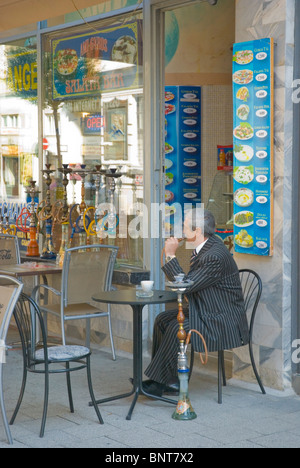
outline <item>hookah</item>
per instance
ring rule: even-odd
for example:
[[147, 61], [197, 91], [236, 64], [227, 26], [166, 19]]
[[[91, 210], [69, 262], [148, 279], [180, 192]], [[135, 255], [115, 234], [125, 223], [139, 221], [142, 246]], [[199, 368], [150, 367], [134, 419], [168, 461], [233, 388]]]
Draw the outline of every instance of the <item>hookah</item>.
[[[35, 198], [39, 192], [36, 187], [36, 181], [31, 180], [29, 185], [25, 191], [31, 196], [30, 208], [23, 208], [19, 216], [16, 221], [17, 228], [23, 232], [28, 233], [29, 231], [30, 241], [28, 245], [26, 256], [31, 257], [39, 257], [39, 249], [37, 239], [37, 226], [35, 208]], [[30, 219], [29, 229], [27, 226], [27, 220]]]
[[108, 202], [111, 208], [107, 215], [102, 219], [101, 226], [102, 229], [108, 231], [108, 236], [111, 240], [116, 238], [116, 229], [120, 220], [114, 211], [113, 206], [114, 208], [114, 201], [116, 186], [116, 179], [117, 179], [126, 174], [118, 171], [117, 172], [117, 168], [108, 168], [103, 171], [107, 183], [108, 191]]
[[9, 217], [7, 214], [4, 216], [0, 215], [0, 234], [5, 234], [15, 236], [16, 234], [16, 226], [12, 224], [9, 224]]
[[46, 199], [39, 203], [38, 210], [37, 209], [39, 223], [44, 221], [46, 226], [46, 237], [45, 244], [42, 251], [41, 258], [50, 260], [56, 259], [56, 253], [53, 245], [52, 236], [53, 215], [51, 202], [50, 201], [50, 187], [52, 180], [50, 175], [55, 171], [50, 169], [51, 165], [46, 163], [46, 169], [42, 170], [43, 175], [46, 175], [46, 181], [47, 188]]
[[[71, 240], [75, 233], [79, 233], [80, 245], [86, 245], [86, 235], [85, 222], [86, 217], [89, 225], [91, 221], [89, 217], [86, 214], [87, 206], [85, 200], [85, 179], [88, 173], [86, 169], [86, 164], [80, 165], [81, 169], [73, 171], [74, 172], [81, 177], [81, 203], [73, 205], [70, 211], [70, 220], [72, 227], [72, 231]], [[72, 217], [73, 211], [77, 208], [79, 208], [79, 215], [75, 221], [75, 222], [72, 221]]]
[[[103, 173], [101, 169], [101, 165], [96, 165], [94, 171], [91, 173], [96, 176], [95, 183], [95, 190], [96, 188], [95, 197], [95, 206], [93, 206], [86, 208], [83, 214], [83, 226], [88, 238], [91, 236], [97, 236], [97, 222], [98, 224], [97, 215], [97, 208], [100, 202], [100, 193], [101, 177]], [[94, 219], [91, 220], [87, 214], [91, 211], [95, 212], [94, 213]]]
[[200, 352], [201, 361], [203, 365], [206, 365], [208, 361], [208, 353], [206, 343], [202, 335], [196, 330], [190, 330], [189, 334], [187, 335], [184, 329], [183, 324], [185, 320], [185, 316], [183, 312], [183, 294], [195, 283], [192, 281], [184, 280], [185, 274], [181, 274], [176, 276], [175, 277], [175, 282], [167, 282], [166, 286], [176, 292], [178, 296], [178, 315], [177, 317], [179, 328], [177, 336], [180, 344], [180, 351], [178, 355], [178, 376], [180, 384], [180, 391], [178, 403], [175, 411], [172, 416], [173, 419], [178, 420], [192, 420], [198, 417], [197, 416], [192, 406], [189, 396], [189, 368], [187, 356], [187, 348], [190, 342], [191, 336], [193, 332], [199, 335], [203, 343], [205, 351], [205, 357], [204, 361]]
[[58, 169], [64, 176], [62, 182], [64, 190], [63, 202], [56, 202], [55, 206], [58, 206], [58, 211], [55, 217], [55, 221], [62, 225], [62, 236], [60, 249], [58, 254], [56, 258], [56, 264], [62, 267], [64, 261], [65, 251], [68, 247], [69, 233], [69, 207], [67, 201], [67, 187], [69, 182], [68, 175], [73, 171], [68, 166], [68, 164], [62, 164], [63, 167]]

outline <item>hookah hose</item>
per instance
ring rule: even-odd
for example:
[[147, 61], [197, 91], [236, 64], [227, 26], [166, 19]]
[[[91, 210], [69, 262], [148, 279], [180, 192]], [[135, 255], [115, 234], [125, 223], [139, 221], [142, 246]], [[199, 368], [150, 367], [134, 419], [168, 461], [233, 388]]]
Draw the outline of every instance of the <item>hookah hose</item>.
[[[83, 214], [83, 226], [88, 236], [93, 235], [97, 235], [97, 233], [95, 229], [94, 230], [94, 225], [96, 224], [95, 220], [96, 219], [92, 220], [87, 216], [88, 211], [95, 210], [96, 212], [96, 208], [92, 206], [90, 207], [85, 209], [84, 213]], [[88, 220], [88, 224], [86, 223], [86, 219]]]
[[204, 338], [201, 333], [194, 329], [193, 329], [191, 330], [190, 330], [187, 336], [186, 344], [186, 348], [189, 345], [192, 333], [194, 332], [194, 333], [198, 334], [202, 341], [204, 346], [205, 354], [205, 359], [203, 359], [201, 351], [200, 354], [199, 352], [201, 362], [203, 365], [207, 365], [208, 361], [208, 352], [206, 342]]
[[[26, 226], [27, 222], [31, 215], [28, 209], [26, 207], [21, 210], [20, 214], [16, 220], [16, 225], [18, 229], [22, 232], [27, 233], [29, 232], [29, 228]], [[25, 217], [25, 219], [23, 222], [23, 217]]]

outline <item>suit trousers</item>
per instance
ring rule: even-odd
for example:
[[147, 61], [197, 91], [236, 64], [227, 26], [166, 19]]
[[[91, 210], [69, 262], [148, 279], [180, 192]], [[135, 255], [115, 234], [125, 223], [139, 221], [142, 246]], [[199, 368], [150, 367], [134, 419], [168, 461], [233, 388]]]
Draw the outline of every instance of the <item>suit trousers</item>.
[[[177, 320], [178, 310], [169, 310], [158, 315], [155, 321], [153, 333], [152, 360], [145, 372], [145, 375], [150, 379], [166, 385], [177, 381], [178, 375], [178, 354], [180, 350], [178, 336], [179, 324]], [[187, 334], [190, 331], [189, 316], [189, 310], [185, 308], [184, 313], [186, 318], [183, 325]]]

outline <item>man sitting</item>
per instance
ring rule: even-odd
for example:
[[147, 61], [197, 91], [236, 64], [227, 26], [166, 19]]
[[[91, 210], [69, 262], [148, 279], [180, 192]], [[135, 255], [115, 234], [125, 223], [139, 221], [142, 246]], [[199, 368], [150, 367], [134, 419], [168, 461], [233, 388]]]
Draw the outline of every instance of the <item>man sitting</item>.
[[[224, 244], [215, 234], [215, 221], [211, 212], [196, 208], [187, 213], [184, 224], [184, 233], [191, 246], [194, 250], [191, 259], [190, 270], [184, 279], [194, 283], [186, 295], [188, 302], [188, 309], [184, 312], [186, 317], [184, 328], [188, 334], [190, 329], [196, 329], [203, 335], [209, 352], [235, 348], [243, 346], [249, 343], [249, 333], [244, 301], [238, 268], [232, 256]], [[179, 348], [179, 342], [177, 336], [179, 326], [177, 320], [178, 310], [162, 312], [157, 318], [154, 326], [152, 360], [145, 373], [150, 380], [143, 382], [143, 387], [148, 393], [161, 396], [163, 394], [177, 393], [179, 389], [177, 374], [177, 364]], [[178, 239], [172, 237], [166, 241], [165, 248], [166, 262], [162, 269], [170, 281], [174, 281], [178, 274], [184, 273], [176, 257], [176, 252], [179, 245]], [[192, 334], [192, 344], [195, 351], [204, 352], [203, 344], [198, 334]]]

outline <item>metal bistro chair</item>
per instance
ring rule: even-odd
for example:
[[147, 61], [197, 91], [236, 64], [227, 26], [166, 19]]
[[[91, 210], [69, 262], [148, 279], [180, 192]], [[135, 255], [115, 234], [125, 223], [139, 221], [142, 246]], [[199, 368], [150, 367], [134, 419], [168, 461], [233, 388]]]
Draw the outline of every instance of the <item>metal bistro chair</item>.
[[17, 236], [10, 235], [6, 234], [0, 234], [0, 265], [20, 264], [21, 262], [19, 246], [18, 240]]
[[[258, 306], [262, 292], [262, 282], [260, 277], [255, 271], [247, 269], [239, 269], [241, 283], [242, 285], [246, 311], [247, 315], [250, 316], [249, 333], [249, 348], [250, 358], [253, 370], [258, 383], [263, 395], [267, 393], [266, 392], [263, 385], [256, 366], [253, 350], [253, 332], [255, 319]], [[225, 365], [224, 351], [218, 351], [218, 403], [222, 405], [222, 382], [224, 387], [226, 384]], [[191, 376], [194, 363], [194, 350], [192, 346], [191, 352], [190, 369], [190, 376]]]
[[83, 246], [67, 249], [65, 253], [62, 276], [61, 291], [58, 291], [46, 285], [38, 285], [33, 290], [32, 297], [36, 300], [41, 288], [48, 290], [60, 297], [60, 304], [47, 305], [40, 305], [41, 311], [46, 314], [49, 313], [61, 318], [62, 341], [64, 346], [66, 344], [65, 327], [65, 322], [73, 320], [86, 319], [86, 346], [90, 347], [90, 319], [94, 318], [107, 317], [110, 337], [113, 360], [116, 360], [111, 323], [110, 304], [107, 307], [107, 311], [103, 311], [96, 307], [90, 304], [92, 295], [101, 291], [109, 291], [112, 287], [112, 279], [114, 267], [118, 251], [118, 247], [114, 246], [100, 245], [93, 245], [89, 246]]
[[0, 403], [4, 426], [9, 444], [13, 444], [13, 442], [7, 419], [4, 401], [3, 388], [3, 364], [5, 363], [6, 351], [6, 342], [7, 334], [11, 318], [15, 307], [23, 288], [23, 284], [11, 277], [0, 275]]
[[[43, 413], [40, 434], [41, 439], [44, 435], [48, 408], [49, 388], [49, 374], [56, 374], [65, 373], [67, 377], [67, 383], [70, 411], [74, 414], [74, 409], [71, 385], [71, 380], [70, 373], [78, 370], [87, 369], [87, 375], [89, 390], [92, 402], [100, 424], [104, 424], [101, 414], [96, 403], [92, 383], [90, 361], [91, 352], [88, 348], [81, 346], [56, 346], [48, 347], [46, 331], [44, 323], [40, 309], [33, 299], [22, 293], [20, 298], [16, 305], [14, 315], [21, 338], [24, 364], [23, 379], [20, 395], [13, 415], [10, 424], [13, 425], [21, 405], [25, 390], [28, 372], [44, 375], [45, 379], [44, 388], [44, 398]], [[35, 339], [37, 326], [39, 327], [41, 340], [37, 346]]]

